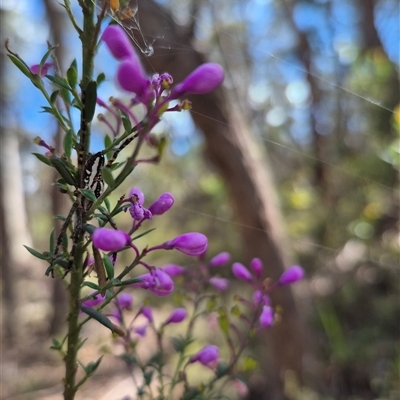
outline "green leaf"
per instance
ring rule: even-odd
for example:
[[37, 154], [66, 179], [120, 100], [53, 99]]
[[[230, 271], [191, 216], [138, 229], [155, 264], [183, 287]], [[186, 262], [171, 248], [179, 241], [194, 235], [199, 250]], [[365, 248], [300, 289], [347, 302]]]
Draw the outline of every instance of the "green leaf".
[[53, 157], [49, 159], [51, 163], [54, 167], [60, 174], [62, 178], [66, 181], [66, 183], [70, 185], [77, 186], [77, 182], [76, 182], [74, 177], [70, 170], [68, 164], [61, 158]]
[[93, 233], [97, 228], [96, 226], [89, 224], [83, 224], [83, 226], [82, 226], [84, 230], [90, 234], [94, 234]]
[[24, 246], [31, 254], [37, 258], [44, 260], [45, 260], [48, 258], [45, 256], [41, 253], [32, 248], [31, 248], [28, 246], [24, 245]]
[[93, 374], [100, 364], [103, 357], [102, 355], [96, 362], [90, 362], [87, 366], [83, 367], [86, 374], [89, 375]]
[[104, 256], [103, 258], [103, 262], [106, 272], [108, 279], [111, 280], [114, 278], [114, 266], [108, 256]]
[[45, 164], [49, 166], [52, 166], [50, 161], [49, 158], [39, 153], [32, 153], [36, 158]]
[[100, 291], [101, 290], [100, 286], [90, 281], [84, 281], [82, 285], [82, 286], [86, 286], [97, 291]]
[[100, 73], [97, 77], [96, 81], [98, 86], [100, 86], [100, 85], [104, 80], [105, 82], [106, 77], [104, 73], [102, 73], [104, 72]]
[[115, 281], [117, 280], [113, 280], [113, 283], [115, 287], [118, 287], [125, 286], [137, 283], [143, 282], [145, 280], [138, 278], [131, 278], [133, 279], [128, 279], [124, 281], [118, 282]]
[[28, 66], [24, 61], [17, 57], [11, 54], [6, 55], [9, 57], [9, 58], [18, 69], [25, 75], [32, 80], [33, 76]]
[[102, 168], [102, 176], [106, 184], [112, 189], [115, 185], [115, 181], [112, 174], [111, 170], [109, 168], [105, 167], [106, 168]]
[[62, 345], [61, 344], [57, 339], [53, 338], [52, 341], [52, 346], [49, 348], [55, 350], [60, 350], [62, 349]]
[[49, 241], [49, 248], [50, 254], [54, 254], [55, 242], [54, 233], [54, 229], [53, 229], [50, 236]]
[[71, 104], [71, 100], [70, 91], [64, 88], [61, 88], [60, 91], [61, 91], [61, 95], [66, 104]]
[[69, 159], [71, 156], [72, 147], [73, 143], [73, 134], [72, 129], [71, 129], [67, 131], [64, 138], [64, 150], [65, 156]]
[[64, 78], [61, 78], [50, 75], [46, 75], [44, 76], [57, 86], [61, 88], [67, 89], [67, 90], [71, 91], [71, 88], [68, 83]]
[[97, 83], [94, 81], [92, 81], [88, 83], [85, 94], [85, 116], [86, 122], [91, 122], [94, 116], [96, 106], [97, 96]]
[[40, 112], [44, 113], [48, 113], [54, 116], [56, 116], [56, 114], [54, 110], [50, 107], [45, 106], [41, 106], [41, 108], [44, 110]]
[[73, 64], [74, 64], [75, 61], [75, 65], [72, 65], [70, 67], [67, 71], [67, 79], [69, 84], [73, 89], [76, 85], [78, 80], [78, 77], [76, 65], [76, 60], [74, 60]]
[[[109, 148], [112, 144], [112, 140], [109, 135], [106, 134], [104, 138], [104, 144], [105, 148]], [[112, 156], [112, 151], [108, 151], [106, 154], [107, 160], [109, 160]]]
[[110, 213], [111, 209], [110, 202], [108, 198], [105, 198], [104, 201], [105, 204], [108, 212]]
[[97, 200], [96, 196], [95, 195], [91, 190], [87, 189], [79, 189], [79, 190], [82, 194], [84, 197], [93, 202]]
[[60, 90], [56, 90], [51, 94], [50, 99], [51, 103], [54, 104], [55, 104], [58, 97], [60, 93]]
[[53, 46], [49, 48], [42, 58], [39, 64], [40, 66], [40, 70], [42, 69], [44, 64], [45, 64], [47, 60], [50, 55], [58, 46]]
[[122, 334], [120, 333], [122, 333], [119, 327], [112, 323], [111, 320], [100, 312], [87, 306], [81, 305], [81, 310], [86, 314], [100, 323], [109, 329], [114, 333]]
[[65, 250], [69, 249], [68, 248], [68, 235], [66, 234], [64, 234], [62, 238], [62, 245]]
[[125, 131], [126, 132], [130, 132], [132, 131], [132, 127], [131, 122], [129, 117], [126, 113], [121, 110], [120, 109], [121, 114], [121, 118]]
[[151, 371], [145, 372], [143, 375], [144, 381], [146, 385], [150, 385], [150, 384], [152, 380], [153, 374], [154, 376], [154, 372], [152, 369]]

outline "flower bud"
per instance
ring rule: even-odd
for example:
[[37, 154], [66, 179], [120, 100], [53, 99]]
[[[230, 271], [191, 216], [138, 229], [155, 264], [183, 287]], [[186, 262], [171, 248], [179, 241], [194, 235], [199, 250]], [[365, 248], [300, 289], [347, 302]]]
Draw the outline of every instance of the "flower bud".
[[217, 289], [221, 291], [222, 291], [226, 290], [229, 284], [229, 283], [228, 279], [216, 277], [213, 277], [209, 279], [209, 283], [211, 284]]
[[274, 312], [272, 308], [272, 307], [265, 305], [259, 318], [259, 321], [262, 326], [266, 328], [267, 328], [271, 327], [274, 321]]
[[143, 205], [144, 203], [144, 195], [142, 191], [137, 187], [132, 187], [129, 193], [129, 198], [132, 198], [133, 196], [137, 196], [137, 200], [140, 205]]
[[136, 283], [133, 285], [149, 290], [153, 293], [158, 296], [165, 296], [169, 294], [173, 291], [174, 287], [174, 283], [171, 278], [167, 273], [160, 269], [156, 269], [150, 273], [144, 274], [137, 277], [137, 278], [142, 280], [142, 282]]
[[256, 290], [253, 294], [253, 300], [255, 304], [260, 304], [260, 303], [264, 305], [270, 305], [271, 303], [271, 301], [268, 295], [264, 294], [259, 290]]
[[173, 90], [170, 97], [175, 99], [183, 95], [188, 93], [195, 94], [203, 94], [208, 93], [212, 91], [218, 87], [223, 81], [224, 77], [224, 72], [222, 68], [219, 64], [213, 63], [205, 63], [197, 68], [182, 82], [176, 86]]
[[149, 210], [153, 215], [161, 215], [163, 214], [171, 208], [174, 203], [174, 199], [173, 195], [167, 192], [161, 195], [154, 203], [150, 205]]
[[189, 359], [189, 363], [197, 362], [197, 361], [206, 366], [213, 362], [217, 360], [219, 356], [219, 350], [217, 346], [213, 345], [210, 345], [206, 346], [193, 356]]
[[117, 72], [117, 80], [121, 88], [129, 92], [134, 93], [140, 97], [144, 96], [149, 85], [149, 81], [143, 71], [140, 62], [134, 62], [130, 59], [124, 59], [119, 66]]
[[152, 310], [150, 306], [143, 306], [140, 311], [141, 314], [150, 322], [154, 321], [153, 320]]
[[117, 25], [109, 25], [105, 30], [101, 38], [107, 46], [112, 54], [117, 60], [121, 61], [125, 59], [133, 59], [138, 60], [137, 56], [132, 46], [132, 44], [129, 38], [121, 27]]
[[263, 264], [260, 258], [253, 258], [250, 263], [250, 266], [256, 276], [256, 277], [260, 278], [262, 273], [263, 268]]
[[187, 255], [192, 256], [198, 256], [202, 254], [207, 250], [208, 240], [206, 236], [200, 233], [196, 232], [190, 232], [178, 236], [170, 241], [166, 242], [161, 246], [166, 249], [174, 249], [178, 250]]
[[169, 264], [162, 266], [162, 270], [164, 270], [169, 276], [173, 277], [178, 276], [184, 273], [186, 269], [183, 267], [178, 265], [172, 264]]
[[121, 311], [127, 309], [131, 309], [133, 303], [133, 299], [131, 295], [127, 293], [122, 293], [116, 298], [116, 302], [118, 306]]
[[304, 277], [304, 270], [299, 266], [295, 265], [287, 269], [281, 276], [278, 282], [279, 285], [286, 285], [294, 283], [300, 280]]
[[39, 75], [40, 72], [40, 76], [42, 77], [48, 74], [49, 69], [55, 64], [51, 63], [44, 63], [42, 66], [41, 70], [39, 72], [40, 65], [40, 64], [31, 65], [30, 70], [33, 74]]
[[175, 309], [164, 323], [164, 325], [166, 325], [172, 323], [179, 323], [183, 321], [187, 316], [187, 312], [185, 308], [178, 308], [176, 309]]
[[232, 272], [234, 276], [238, 279], [247, 281], [251, 281], [252, 279], [252, 277], [250, 273], [246, 267], [242, 264], [238, 262], [237, 262], [232, 265]]
[[145, 324], [146, 325], [142, 325], [134, 328], [134, 332], [140, 336], [142, 337], [146, 336], [147, 325]]
[[225, 264], [229, 261], [231, 257], [229, 253], [227, 252], [222, 252], [212, 258], [209, 263], [209, 266], [215, 267], [219, 267]]
[[117, 251], [130, 244], [131, 240], [130, 236], [126, 233], [122, 231], [106, 228], [99, 228], [94, 231], [92, 237], [93, 245], [97, 248], [104, 251]]

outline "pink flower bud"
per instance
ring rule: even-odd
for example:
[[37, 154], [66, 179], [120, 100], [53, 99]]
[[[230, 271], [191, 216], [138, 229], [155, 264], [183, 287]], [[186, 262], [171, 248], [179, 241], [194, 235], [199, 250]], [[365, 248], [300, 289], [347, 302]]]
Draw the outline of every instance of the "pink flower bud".
[[222, 252], [210, 259], [209, 265], [213, 267], [219, 267], [225, 264], [229, 261], [231, 257], [229, 253], [227, 252]]
[[163, 214], [171, 208], [174, 203], [174, 198], [172, 194], [167, 192], [161, 195], [154, 203], [150, 205], [149, 210], [153, 215], [161, 215]]
[[223, 81], [224, 77], [224, 72], [222, 68], [219, 64], [213, 63], [205, 63], [197, 68], [181, 83], [176, 86], [171, 93], [171, 97], [176, 99], [184, 94], [188, 93], [195, 94], [203, 94], [208, 93], [212, 91], [218, 87]]
[[264, 294], [259, 290], [256, 290], [253, 295], [253, 300], [255, 304], [270, 305], [271, 303], [271, 301], [268, 295]]
[[133, 284], [133, 286], [137, 286], [149, 290], [153, 293], [158, 296], [165, 296], [169, 294], [173, 291], [174, 287], [174, 283], [171, 278], [167, 273], [160, 269], [156, 269], [150, 273], [144, 274], [137, 277], [137, 278], [142, 280], [142, 282]]
[[40, 76], [42, 77], [48, 74], [49, 69], [55, 64], [52, 63], [44, 63], [40, 71], [39, 70], [40, 66], [40, 64], [31, 65], [30, 70], [33, 74], [39, 75], [39, 72], [40, 72]]
[[252, 277], [250, 273], [246, 267], [242, 264], [238, 262], [237, 262], [232, 265], [232, 272], [234, 276], [238, 279], [247, 281], [251, 281], [252, 279]]
[[219, 350], [217, 346], [213, 345], [210, 345], [206, 346], [193, 356], [189, 359], [189, 363], [197, 362], [197, 361], [206, 366], [213, 362], [217, 360], [219, 356]]
[[107, 46], [112, 54], [117, 60], [121, 61], [127, 58], [137, 60], [137, 56], [133, 49], [131, 41], [124, 31], [120, 26], [116, 25], [109, 25], [105, 30], [101, 38]]
[[283, 273], [278, 281], [279, 285], [286, 285], [294, 283], [300, 280], [304, 277], [304, 270], [299, 266], [296, 265], [289, 268]]
[[116, 302], [118, 306], [121, 311], [127, 309], [131, 309], [133, 303], [133, 299], [131, 295], [127, 293], [122, 293], [116, 298]]
[[134, 332], [140, 336], [142, 337], [146, 336], [147, 325], [145, 324], [146, 325], [142, 325], [134, 328]]
[[129, 193], [129, 198], [136, 196], [139, 204], [142, 205], [143, 205], [144, 201], [144, 195], [142, 191], [137, 187], [132, 187]]
[[161, 267], [169, 276], [173, 277], [178, 276], [184, 273], [186, 269], [183, 267], [178, 265], [172, 264], [168, 264]]
[[255, 273], [256, 277], [260, 278], [262, 273], [263, 268], [263, 264], [260, 258], [253, 258], [250, 263], [250, 266], [254, 273]]
[[121, 88], [129, 92], [134, 93], [140, 97], [144, 96], [149, 86], [149, 82], [146, 76], [143, 71], [140, 63], [134, 62], [130, 59], [124, 59], [119, 66], [117, 72], [117, 80]]
[[260, 323], [263, 327], [267, 328], [271, 327], [274, 321], [274, 313], [273, 309], [269, 306], [265, 305], [259, 318], [259, 321]]
[[162, 245], [164, 249], [174, 249], [178, 250], [187, 255], [192, 256], [198, 256], [204, 253], [207, 248], [208, 242], [207, 237], [201, 233], [195, 232], [190, 232], [178, 236], [170, 241], [166, 242]]
[[130, 236], [126, 233], [122, 231], [105, 228], [99, 228], [94, 231], [92, 237], [93, 245], [97, 248], [104, 251], [117, 251], [130, 244], [131, 240]]
[[[87, 307], [93, 308], [100, 304], [105, 300], [105, 296], [100, 295], [102, 294], [98, 294], [94, 297], [96, 298], [91, 298], [83, 302], [82, 305], [86, 306]], [[94, 293], [93, 291], [92, 293]]]
[[187, 316], [187, 312], [185, 308], [178, 308], [174, 310], [165, 322], [164, 325], [166, 325], [172, 323], [179, 323], [183, 321]]
[[152, 322], [153, 321], [152, 310], [150, 306], [145, 306], [141, 308], [140, 313], [150, 322]]
[[226, 290], [229, 284], [229, 283], [228, 279], [216, 277], [213, 277], [209, 279], [210, 284], [211, 284], [216, 288], [221, 291], [222, 291]]

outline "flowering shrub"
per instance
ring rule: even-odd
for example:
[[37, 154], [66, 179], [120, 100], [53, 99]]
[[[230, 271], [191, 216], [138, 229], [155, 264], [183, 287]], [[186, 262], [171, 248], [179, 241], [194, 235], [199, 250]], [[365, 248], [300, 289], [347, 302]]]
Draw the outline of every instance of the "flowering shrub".
[[[146, 209], [144, 193], [136, 186], [112, 205], [109, 197], [141, 162], [159, 162], [166, 140], [153, 136], [151, 131], [165, 113], [190, 109], [190, 102], [182, 97], [188, 94], [205, 94], [220, 86], [224, 78], [223, 67], [213, 63], [207, 63], [197, 68], [183, 81], [174, 86], [172, 75], [164, 73], [147, 76], [128, 37], [119, 25], [110, 25], [101, 32], [107, 6], [117, 11], [119, 2], [104, 2], [104, 8], [95, 21], [93, 0], [82, 0], [80, 4], [84, 12], [84, 29], [80, 28], [74, 18], [68, 1], [63, 2], [69, 17], [81, 39], [84, 57], [80, 81], [76, 59], [72, 62], [65, 77], [57, 69], [58, 62], [49, 62], [55, 48], [50, 48], [39, 64], [30, 67], [6, 45], [11, 60], [43, 94], [49, 104], [42, 109], [55, 117], [65, 134], [63, 149], [56, 148], [37, 137], [34, 142], [45, 149], [45, 154], [34, 153], [39, 160], [59, 173], [55, 186], [72, 200], [69, 214], [63, 218], [63, 226], [57, 237], [51, 235], [49, 249], [43, 252], [27, 247], [30, 254], [48, 263], [46, 275], [69, 280], [69, 295], [68, 332], [61, 341], [54, 340], [52, 348], [60, 352], [65, 362], [64, 399], [73, 399], [80, 386], [95, 372], [102, 358], [77, 369], [78, 352], [82, 344], [80, 334], [82, 326], [92, 319], [109, 329], [125, 349], [120, 356], [132, 370], [140, 369], [144, 381], [138, 385], [136, 399], [153, 393], [154, 382], [160, 392], [152, 398], [169, 398], [177, 387], [185, 399], [205, 398], [212, 395], [218, 381], [223, 379], [234, 382], [239, 369], [237, 363], [254, 331], [272, 327], [278, 316], [267, 294], [281, 286], [294, 283], [303, 277], [303, 270], [297, 266], [287, 270], [276, 284], [269, 285], [261, 280], [263, 268], [262, 261], [256, 258], [250, 262], [250, 270], [237, 261], [232, 266], [233, 277], [246, 283], [253, 293], [249, 298], [236, 294], [230, 310], [220, 296], [231, 284], [226, 273], [220, 277], [231, 256], [225, 251], [205, 262], [208, 240], [201, 232], [183, 233], [151, 247], [139, 248], [135, 239], [146, 234], [140, 231], [146, 222], [169, 211], [175, 202], [172, 193], [163, 193]], [[98, 43], [104, 44], [119, 63], [115, 74], [116, 84], [126, 91], [128, 100], [112, 97], [107, 101], [97, 96], [97, 89], [105, 79], [104, 73], [93, 79], [93, 63]], [[146, 303], [135, 304], [134, 297], [138, 290], [145, 290], [154, 296], [163, 297], [175, 292], [180, 304], [160, 325], [154, 321], [152, 308]], [[148, 253], [176, 250], [197, 260], [199, 264], [195, 270], [172, 264], [160, 266], [150, 264], [147, 260]], [[216, 343], [206, 343], [194, 332], [197, 320], [217, 316], [219, 329], [226, 340], [227, 350], [217, 347]], [[104, 149], [95, 154], [90, 154], [91, 123], [95, 115], [96, 105], [108, 111], [107, 115], [97, 114], [99, 121], [105, 124], [109, 131], [104, 140]], [[196, 362], [214, 371], [214, 377], [200, 386], [192, 386], [186, 372]], [[137, 352], [137, 344], [146, 339], [147, 331], [153, 331], [158, 341], [153, 357], [142, 361]], [[76, 132], [68, 111], [73, 106], [81, 111], [80, 129]], [[178, 337], [170, 337], [170, 325], [186, 324], [185, 335]], [[132, 227], [127, 231], [118, 228], [115, 217], [123, 214]], [[154, 155], [148, 159], [139, 158], [143, 146], [149, 147]], [[130, 262], [119, 272], [118, 262], [122, 251]], [[165, 349], [171, 342], [178, 360], [170, 360]], [[130, 150], [128, 159], [118, 162], [118, 155], [124, 147]], [[139, 105], [144, 109], [144, 116], [140, 118], [134, 109]], [[98, 283], [89, 278], [93, 269], [97, 275]], [[93, 290], [85, 296], [84, 287]]]

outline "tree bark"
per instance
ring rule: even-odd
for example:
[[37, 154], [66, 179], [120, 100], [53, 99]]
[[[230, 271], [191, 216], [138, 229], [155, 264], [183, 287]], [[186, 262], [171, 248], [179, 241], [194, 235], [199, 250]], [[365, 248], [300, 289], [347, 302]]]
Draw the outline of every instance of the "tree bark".
[[[230, 104], [226, 91], [221, 88], [210, 94], [191, 98], [193, 105], [192, 117], [196, 124], [203, 131], [206, 145], [205, 155], [218, 170], [224, 180], [236, 212], [236, 217], [241, 227], [242, 242], [247, 261], [256, 256], [263, 260], [267, 268], [266, 275], [276, 280], [290, 264], [290, 252], [285, 235], [284, 225], [281, 215], [269, 164], [263, 146], [255, 140], [249, 128], [250, 124], [236, 108]], [[138, 1], [140, 22], [146, 36], [157, 38], [162, 26], [164, 35], [162, 40], [155, 42], [156, 56], [144, 60], [144, 65], [151, 73], [168, 71], [173, 74], [174, 80], [178, 82], [205, 61], [203, 55], [191, 47], [191, 32], [180, 31], [166, 11], [151, 1]], [[266, 359], [273, 359], [263, 385], [262, 396], [257, 399], [283, 399], [283, 374], [290, 369], [301, 379], [302, 363], [302, 333], [300, 320], [293, 294], [288, 287], [277, 292], [274, 297], [275, 304], [280, 304], [284, 310], [283, 322], [268, 332], [268, 346], [262, 350]], [[178, 53], [168, 49], [170, 42], [176, 48], [183, 48]]]

